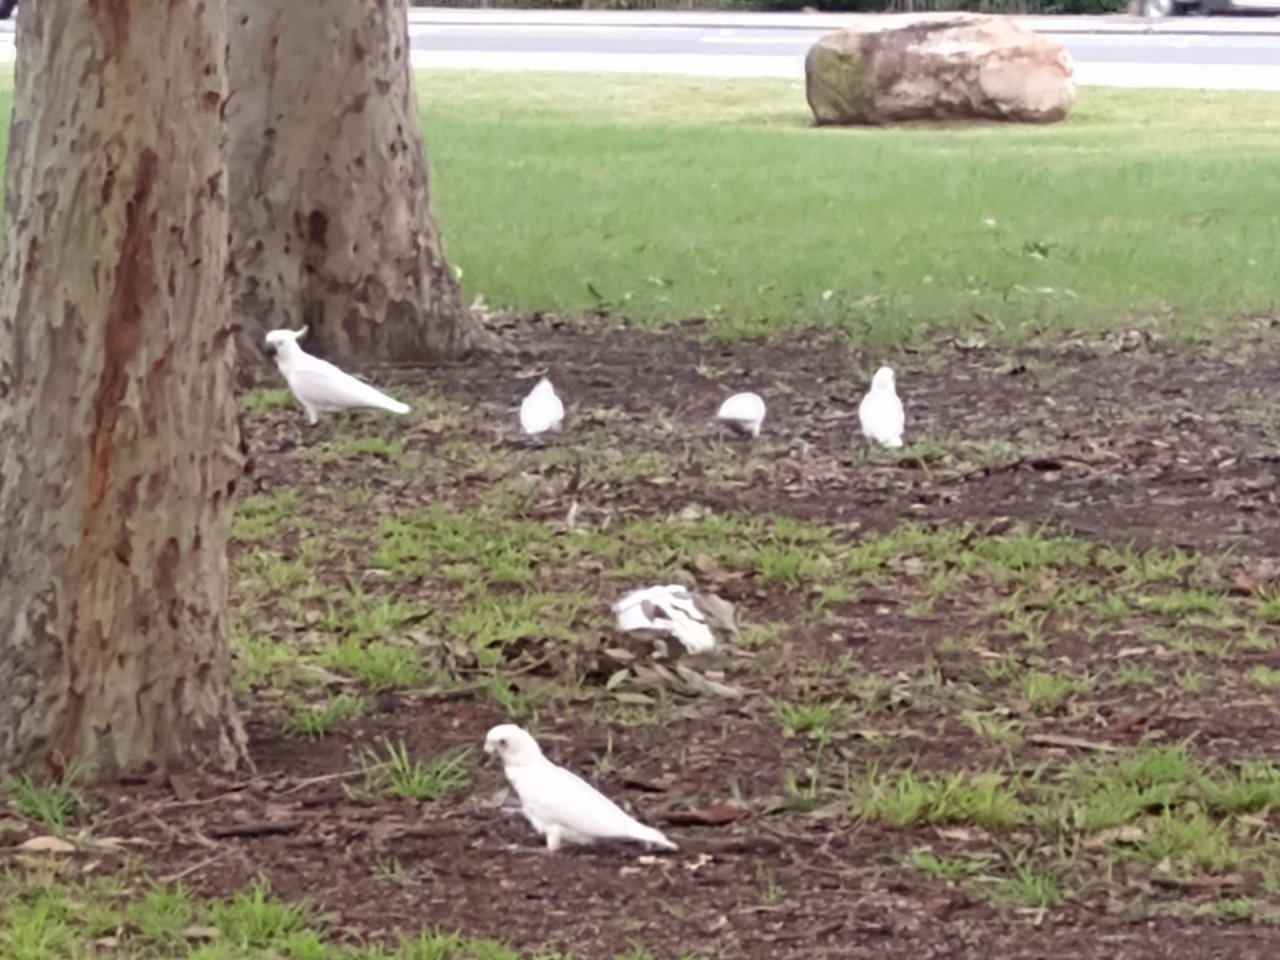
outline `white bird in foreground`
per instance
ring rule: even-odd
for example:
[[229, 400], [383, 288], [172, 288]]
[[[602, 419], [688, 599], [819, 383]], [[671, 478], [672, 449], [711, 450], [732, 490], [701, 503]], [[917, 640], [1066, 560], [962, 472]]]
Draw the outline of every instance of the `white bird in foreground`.
[[623, 632], [641, 629], [650, 629], [674, 635], [690, 654], [708, 653], [716, 647], [716, 637], [691, 593], [682, 585], [672, 584], [640, 589], [630, 592], [612, 606], [616, 628]]
[[757, 393], [743, 392], [731, 396], [723, 402], [718, 411], [716, 420], [741, 434], [758, 437], [766, 411], [765, 403]]
[[292, 393], [304, 409], [311, 424], [317, 423], [321, 414], [339, 412], [356, 408], [376, 408], [399, 414], [409, 413], [409, 407], [339, 369], [331, 363], [306, 353], [296, 342], [309, 331], [305, 325], [301, 330], [277, 329], [266, 333], [267, 352], [273, 356]]
[[532, 736], [514, 724], [502, 724], [491, 729], [486, 736], [484, 748], [486, 754], [497, 754], [503, 762], [505, 776], [521, 802], [523, 813], [538, 833], [545, 836], [547, 849], [554, 854], [564, 843], [587, 844], [600, 840], [632, 840], [671, 850], [679, 848], [658, 830], [641, 824], [581, 778], [547, 759]]
[[875, 374], [869, 391], [862, 400], [859, 407], [859, 417], [863, 434], [866, 439], [890, 448], [902, 447], [905, 418], [903, 406], [895, 390], [895, 377], [892, 368], [883, 365]]
[[543, 376], [521, 403], [519, 414], [520, 425], [526, 435], [537, 438], [549, 430], [560, 431], [564, 416], [564, 406], [548, 378]]

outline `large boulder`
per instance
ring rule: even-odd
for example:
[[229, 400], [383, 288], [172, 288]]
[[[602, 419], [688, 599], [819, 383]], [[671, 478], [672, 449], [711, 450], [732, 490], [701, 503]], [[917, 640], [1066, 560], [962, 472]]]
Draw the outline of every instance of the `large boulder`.
[[962, 14], [912, 18], [888, 17], [825, 35], [810, 48], [805, 62], [807, 98], [818, 124], [883, 124], [910, 121], [992, 120], [1043, 123], [1060, 121], [1069, 114], [1075, 98], [1072, 61], [1063, 47], [1006, 17]]

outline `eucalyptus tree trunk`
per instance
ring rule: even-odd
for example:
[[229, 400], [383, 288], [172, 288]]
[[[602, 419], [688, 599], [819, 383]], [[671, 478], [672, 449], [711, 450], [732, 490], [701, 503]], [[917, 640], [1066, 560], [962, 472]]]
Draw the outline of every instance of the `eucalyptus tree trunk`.
[[19, 22], [17, 76], [8, 158], [0, 337], [0, 754], [0, 769], [55, 774], [66, 764], [86, 761], [104, 779], [200, 764], [229, 769], [247, 764], [245, 740], [231, 697], [226, 601], [231, 500], [242, 463], [231, 382], [235, 338], [226, 314], [225, 0], [179, 3], [168, 0], [38, 0], [23, 7]]
[[245, 330], [244, 352], [259, 350], [264, 329], [309, 326], [308, 343], [327, 355], [382, 361], [424, 361], [459, 357], [478, 346], [484, 333], [463, 305], [455, 277], [447, 265], [430, 207], [426, 161], [410, 62], [406, 0], [230, 0], [229, 107], [233, 311]]

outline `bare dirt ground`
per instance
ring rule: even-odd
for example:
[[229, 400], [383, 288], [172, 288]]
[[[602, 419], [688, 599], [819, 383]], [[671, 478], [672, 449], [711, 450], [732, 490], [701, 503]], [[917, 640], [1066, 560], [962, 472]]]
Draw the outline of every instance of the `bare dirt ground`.
[[[249, 403], [245, 424], [254, 467], [245, 493], [271, 522], [237, 529], [242, 639], [304, 651], [254, 672], [242, 694], [257, 772], [238, 779], [191, 777], [100, 792], [94, 833], [129, 839], [151, 874], [221, 895], [265, 877], [280, 897], [309, 899], [339, 934], [376, 938], [436, 925], [580, 957], [875, 958], [899, 957], [1262, 958], [1280, 951], [1273, 795], [1219, 818], [1231, 857], [1151, 847], [1170, 815], [1189, 823], [1210, 806], [1144, 802], [1119, 832], [1044, 825], [1040, 784], [1147, 746], [1183, 743], [1202, 765], [1266, 761], [1280, 749], [1280, 704], [1267, 679], [1280, 663], [1266, 602], [1279, 545], [1280, 347], [1261, 329], [1230, 351], [1159, 344], [1137, 334], [1013, 353], [948, 342], [895, 363], [910, 427], [905, 451], [868, 455], [856, 438], [856, 404], [878, 359], [818, 338], [726, 345], [702, 342], [697, 325], [659, 335], [603, 325], [586, 330], [536, 318], [506, 330], [518, 353], [455, 369], [373, 372], [372, 379], [417, 402], [403, 421], [371, 414], [309, 428], [296, 407]], [[510, 718], [535, 727], [547, 752], [671, 834], [681, 852], [660, 856], [622, 847], [546, 855], [478, 750], [487, 727]], [[723, 657], [695, 672], [735, 691], [709, 694], [681, 675], [617, 674], [607, 605], [626, 588], [683, 576], [735, 604], [742, 635]], [[366, 692], [365, 712], [312, 740], [281, 728], [287, 709], [361, 687], [320, 652], [351, 633], [329, 610], [370, 610], [378, 597], [388, 625], [367, 635], [411, 650], [427, 667], [419, 681]], [[920, 776], [995, 771], [1020, 799], [1022, 813], [906, 817], [869, 813], [860, 784], [910, 768]], [[421, 759], [470, 746], [468, 786], [422, 802], [361, 790], [359, 754], [387, 736]], [[516, 401], [545, 368], [570, 407], [566, 433], [535, 449], [514, 435]], [[372, 551], [391, 519], [433, 508], [467, 520], [454, 547], [401, 545], [402, 569]], [[770, 404], [762, 438], [717, 443], [709, 416], [732, 389], [758, 389]], [[509, 613], [533, 591], [547, 603], [486, 627], [465, 628], [456, 605], [464, 592]], [[806, 534], [752, 531], [761, 518], [804, 521]], [[1029, 562], [1010, 557], [1037, 537], [1056, 538]], [[1171, 569], [1134, 575], [1146, 549]], [[1038, 690], [1039, 676], [1066, 677], [1066, 692]], [[498, 557], [505, 528], [526, 538]], [[865, 576], [850, 572], [859, 548], [869, 551]], [[492, 567], [471, 567], [467, 541]], [[722, 538], [706, 524], [733, 517]]]

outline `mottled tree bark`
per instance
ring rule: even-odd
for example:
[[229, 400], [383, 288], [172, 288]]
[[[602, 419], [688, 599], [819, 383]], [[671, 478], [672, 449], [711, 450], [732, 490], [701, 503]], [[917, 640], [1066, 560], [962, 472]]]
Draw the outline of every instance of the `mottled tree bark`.
[[430, 208], [425, 157], [410, 63], [406, 0], [231, 0], [229, 63], [232, 90], [229, 106], [233, 311], [246, 332], [244, 351], [257, 350], [264, 329], [309, 326], [308, 348], [345, 360], [422, 361], [459, 357], [479, 345], [482, 330], [463, 305], [455, 278], [446, 262]]
[[225, 0], [179, 3], [168, 0], [44, 0], [24, 7], [19, 22], [17, 79], [8, 158], [3, 292], [0, 296], [0, 724], [0, 769], [54, 773], [71, 761], [88, 761], [104, 779], [198, 764], [228, 769], [247, 764], [245, 740], [231, 700], [226, 601], [231, 498], [242, 464], [231, 384], [235, 340], [226, 313]]

